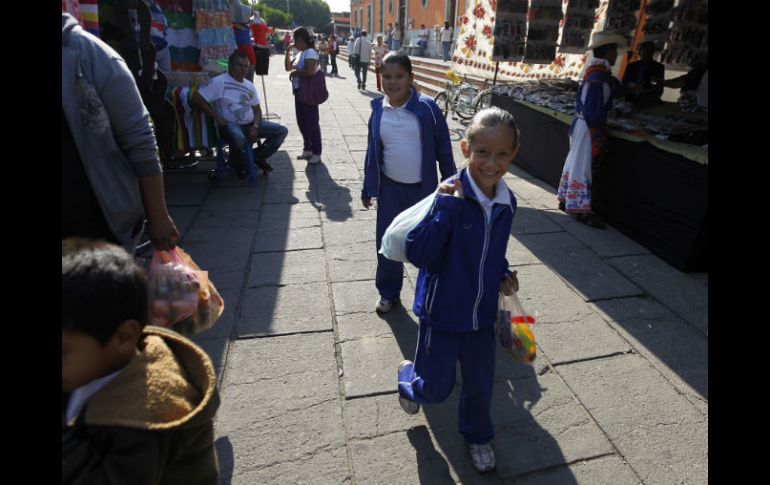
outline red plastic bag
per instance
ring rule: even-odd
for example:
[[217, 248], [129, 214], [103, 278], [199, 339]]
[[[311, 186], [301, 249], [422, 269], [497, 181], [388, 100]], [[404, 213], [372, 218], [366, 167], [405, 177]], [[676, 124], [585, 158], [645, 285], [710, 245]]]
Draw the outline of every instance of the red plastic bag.
[[536, 347], [535, 338], [530, 328], [537, 320], [523, 308], [515, 291], [510, 296], [500, 295], [498, 315], [496, 323], [496, 330], [499, 337], [499, 341], [504, 350], [516, 360], [529, 364], [533, 362], [536, 357]]
[[220, 317], [224, 309], [224, 302], [214, 286], [208, 279], [208, 273], [200, 269], [179, 246], [170, 251], [155, 251], [148, 272], [148, 288], [150, 319], [149, 324], [173, 328], [185, 335], [190, 335], [210, 328]]

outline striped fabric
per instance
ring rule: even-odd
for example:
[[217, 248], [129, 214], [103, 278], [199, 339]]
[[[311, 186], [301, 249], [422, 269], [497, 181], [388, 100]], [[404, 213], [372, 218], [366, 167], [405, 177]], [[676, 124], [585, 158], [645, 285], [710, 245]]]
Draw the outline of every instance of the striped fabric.
[[98, 0], [79, 0], [80, 8], [80, 13], [82, 17], [82, 24], [85, 30], [98, 37], [99, 35], [99, 27], [98, 4]]
[[220, 139], [214, 121], [201, 110], [192, 104], [192, 98], [198, 87], [178, 87], [169, 87], [165, 97], [170, 100], [174, 106], [175, 117], [177, 126], [177, 134], [174, 144], [174, 149], [180, 151], [187, 152], [205, 147], [215, 147]]

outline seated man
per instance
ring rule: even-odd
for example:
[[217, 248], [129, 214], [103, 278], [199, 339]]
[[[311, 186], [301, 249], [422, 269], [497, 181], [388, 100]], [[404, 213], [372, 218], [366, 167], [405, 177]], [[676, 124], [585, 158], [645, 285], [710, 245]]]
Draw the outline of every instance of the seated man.
[[[193, 103], [219, 124], [220, 134], [230, 146], [230, 162], [240, 178], [246, 178], [245, 153], [247, 139], [250, 147], [260, 138], [266, 138], [265, 142], [254, 151], [255, 163], [266, 173], [274, 169], [265, 160], [278, 150], [288, 133], [288, 128], [280, 124], [263, 120], [257, 91], [253, 83], [245, 78], [249, 68], [249, 60], [243, 52], [236, 51], [229, 57], [228, 73], [214, 77], [194, 94]], [[216, 103], [217, 110], [212, 109], [208, 102]]]
[[421, 28], [418, 34], [419, 39], [418, 44], [420, 46], [419, 55], [424, 57], [425, 53], [425, 49], [427, 48], [430, 33], [429, 31], [424, 24], [421, 24]]
[[654, 48], [654, 43], [651, 41], [646, 41], [638, 46], [639, 60], [628, 65], [622, 80], [622, 86], [626, 93], [627, 100], [639, 105], [644, 105], [653, 104], [659, 102], [663, 93], [665, 68], [664, 65], [653, 60]]

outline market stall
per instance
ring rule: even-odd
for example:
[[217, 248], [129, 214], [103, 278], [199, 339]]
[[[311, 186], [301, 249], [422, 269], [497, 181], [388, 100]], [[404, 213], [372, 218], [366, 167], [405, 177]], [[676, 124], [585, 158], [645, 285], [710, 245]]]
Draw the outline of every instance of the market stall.
[[[565, 2], [546, 0], [477, 0], [464, 17], [452, 68], [459, 72], [492, 79], [494, 72], [498, 85], [491, 103], [514, 113], [522, 134], [522, 147], [515, 163], [552, 186], [555, 195], [569, 147], [568, 131], [573, 120], [577, 87], [588, 57], [586, 48], [594, 32], [611, 28], [627, 37], [629, 52], [621, 49], [612, 74], [621, 79], [627, 63], [634, 60], [635, 46], [644, 41], [653, 41], [657, 58], [666, 68], [692, 66], [697, 59], [707, 57], [707, 0], [570, 0]], [[708, 111], [697, 108], [684, 96], [681, 103], [638, 105], [619, 99], [608, 119], [609, 135], [609, 153], [594, 177], [593, 209], [619, 229], [682, 271], [707, 271], [708, 157]]]

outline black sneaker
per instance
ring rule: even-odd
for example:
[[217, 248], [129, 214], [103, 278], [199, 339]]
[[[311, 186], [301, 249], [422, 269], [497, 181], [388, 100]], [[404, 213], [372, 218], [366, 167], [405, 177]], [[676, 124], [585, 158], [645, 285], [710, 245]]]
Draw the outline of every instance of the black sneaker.
[[256, 165], [266, 173], [273, 171], [273, 168], [269, 163], [262, 159], [257, 158], [255, 161]]
[[240, 180], [247, 178], [248, 174], [247, 169], [244, 165], [241, 165], [235, 168], [236, 175]]

